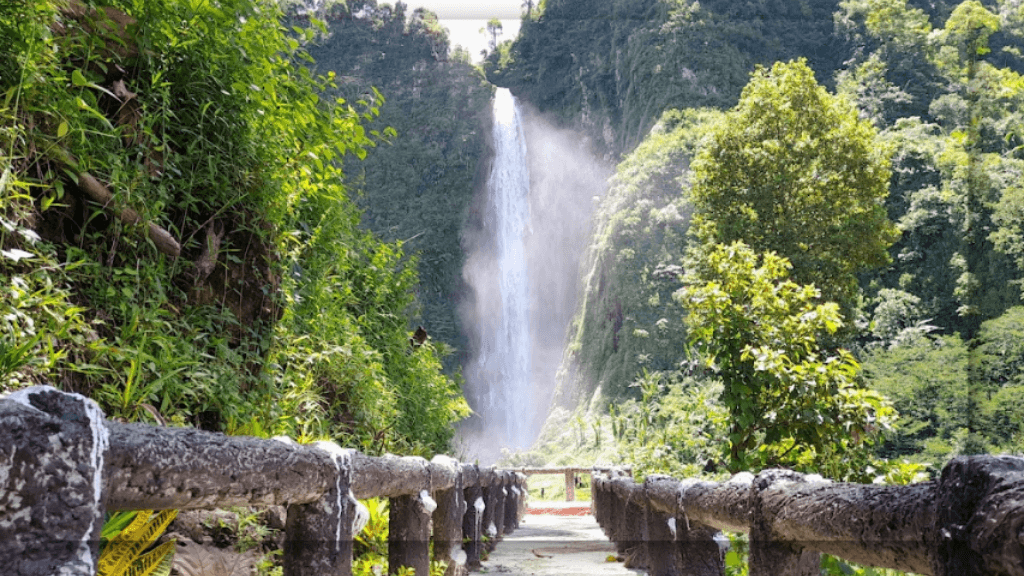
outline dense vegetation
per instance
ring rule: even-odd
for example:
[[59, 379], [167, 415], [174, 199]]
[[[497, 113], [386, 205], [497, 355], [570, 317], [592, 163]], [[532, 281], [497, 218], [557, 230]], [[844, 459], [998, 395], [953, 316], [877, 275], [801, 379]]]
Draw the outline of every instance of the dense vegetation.
[[709, 106], [722, 108], [734, 105], [754, 65], [805, 57], [815, 70], [829, 72], [839, 67], [845, 58], [844, 39], [833, 34], [832, 16], [837, 4], [836, 0], [758, 0], [738, 3], [727, 0], [546, 0], [524, 20], [519, 36], [491, 54], [485, 66], [489, 79], [499, 85], [506, 85], [543, 110], [574, 124], [590, 136], [596, 148], [616, 154], [628, 152], [640, 142], [665, 110]]
[[467, 412], [456, 382], [441, 373], [441, 350], [430, 341], [411, 347], [409, 340], [417, 283], [415, 260], [360, 227], [360, 214], [342, 181], [390, 132], [370, 125], [379, 116], [380, 94], [345, 100], [334, 97], [343, 79], [332, 73], [311, 73], [303, 46], [328, 32], [325, 27], [286, 27], [277, 3], [259, 0], [116, 0], [99, 9], [89, 2], [34, 0], [0, 5], [0, 197], [0, 282], [5, 296], [0, 303], [0, 392], [45, 382], [95, 398], [110, 417], [261, 435], [288, 434], [301, 439], [330, 438], [369, 452], [402, 451], [428, 454], [449, 449], [453, 423]]
[[490, 120], [490, 100], [494, 88], [468, 60], [468, 54], [450, 50], [447, 34], [433, 14], [420, 8], [409, 13], [401, 1], [393, 6], [359, 1], [335, 5], [325, 13], [328, 34], [309, 47], [318, 73], [334, 72], [340, 80], [334, 93], [353, 101], [378, 89], [387, 100], [379, 107], [380, 115], [367, 122], [367, 129], [393, 129], [396, 134], [359, 164], [346, 169], [346, 180], [362, 213], [362, 225], [388, 242], [401, 242], [403, 251], [418, 258], [419, 282], [416, 292], [421, 309], [415, 323], [422, 324], [435, 342], [454, 347], [457, 353], [449, 356], [448, 368], [453, 373], [467, 348], [465, 331], [460, 329], [456, 314], [464, 289], [461, 271], [465, 260], [461, 233], [469, 220], [474, 189], [483, 175], [488, 144], [484, 135]]
[[[571, 12], [576, 2], [548, 1], [524, 23], [524, 33], [489, 56], [489, 75], [590, 132], [600, 148], [626, 153], [596, 216], [594, 237], [584, 267], [585, 287], [571, 331], [557, 399], [571, 411], [556, 410], [541, 443], [602, 446], [586, 456], [627, 454], [645, 469], [695, 474], [705, 470], [751, 468], [782, 463], [847, 478], [909, 480], [918, 468], [898, 465], [904, 460], [938, 467], [953, 454], [1024, 450], [1024, 418], [1009, 399], [1022, 393], [1014, 371], [1024, 330], [1020, 309], [1022, 220], [1020, 184], [1024, 169], [1023, 9], [1013, 2], [914, 3], [901, 0], [849, 0], [831, 4], [826, 19], [808, 5], [808, 31], [827, 24], [830, 32], [795, 42], [781, 20], [749, 18], [734, 21], [713, 3], [654, 2], [644, 18], [580, 16], [614, 8], [611, 2]], [[723, 33], [715, 51], [673, 51], [655, 41], [643, 65], [624, 60], [628, 40], [673, 31], [687, 9], [694, 27], [730, 22], [730, 30], [757, 30], [791, 61], [754, 71], [754, 62], [771, 63], [781, 52], [751, 52], [727, 66], [700, 66], [701, 58], [722, 58], [737, 46]], [[661, 81], [641, 71], [660, 66], [704, 70], [705, 97], [669, 97], [673, 80]], [[813, 365], [822, 377], [805, 414], [781, 391], [805, 383]], [[779, 314], [797, 304], [796, 294], [816, 295], [793, 320], [829, 321], [793, 332]], [[530, 52], [531, 41], [556, 31], [572, 40], [563, 52]], [[831, 410], [837, 389], [857, 396], [846, 417]], [[608, 40], [583, 41], [583, 32], [598, 25], [610, 29]], [[632, 138], [657, 119], [653, 129], [631, 152]], [[560, 67], [560, 73], [538, 86], [531, 79]], [[769, 286], [781, 299], [774, 305], [760, 297]], [[805, 419], [818, 420], [810, 437], [799, 429]], [[819, 307], [835, 302], [839, 315]], [[787, 423], [780, 431], [763, 419]], [[765, 3], [744, 3], [741, 12]], [[660, 94], [632, 101], [634, 94]], [[601, 435], [619, 440], [613, 448]], [[651, 108], [639, 114], [638, 101]]]

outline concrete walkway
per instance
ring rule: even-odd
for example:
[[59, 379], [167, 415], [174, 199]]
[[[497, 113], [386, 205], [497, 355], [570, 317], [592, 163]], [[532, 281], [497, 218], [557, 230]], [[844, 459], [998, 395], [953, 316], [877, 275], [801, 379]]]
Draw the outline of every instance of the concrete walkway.
[[516, 576], [636, 576], [645, 572], [626, 569], [621, 562], [607, 560], [616, 555], [615, 547], [605, 536], [592, 516], [568, 516], [527, 513], [519, 528], [510, 535], [505, 536], [483, 564], [482, 573]]

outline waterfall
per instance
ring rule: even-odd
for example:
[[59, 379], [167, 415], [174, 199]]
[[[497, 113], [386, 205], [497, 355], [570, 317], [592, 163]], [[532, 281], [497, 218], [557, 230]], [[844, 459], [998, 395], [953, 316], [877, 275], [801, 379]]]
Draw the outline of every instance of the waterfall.
[[593, 199], [603, 194], [612, 167], [591, 156], [581, 135], [570, 129], [557, 128], [537, 113], [522, 108], [507, 89], [498, 89], [493, 103], [492, 146], [494, 155], [486, 185], [479, 187], [472, 211], [472, 224], [462, 234], [468, 257], [462, 274], [470, 290], [460, 304], [460, 319], [471, 342], [464, 368], [466, 398], [476, 415], [460, 425], [459, 439], [467, 455], [489, 464], [497, 460], [503, 447], [515, 451], [529, 448], [535, 441], [550, 410], [566, 334], [579, 290], [579, 262], [589, 239]]
[[531, 376], [529, 289], [525, 237], [530, 227], [529, 180], [526, 143], [520, 109], [508, 89], [498, 89], [493, 103], [493, 144], [495, 156], [487, 184], [487, 200], [484, 217], [486, 227], [493, 235], [490, 273], [478, 277], [477, 291], [491, 294], [477, 310], [478, 323], [482, 326], [477, 357], [469, 374], [486, 385], [475, 408], [489, 429], [500, 433], [505, 448], [525, 448], [532, 441], [533, 403]]

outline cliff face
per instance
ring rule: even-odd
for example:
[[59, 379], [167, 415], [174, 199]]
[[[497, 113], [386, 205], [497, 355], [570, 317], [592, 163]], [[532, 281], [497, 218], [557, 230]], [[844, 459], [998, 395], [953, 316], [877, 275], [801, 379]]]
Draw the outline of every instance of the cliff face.
[[805, 56], [824, 82], [830, 80], [832, 72], [842, 64], [847, 50], [833, 32], [832, 16], [839, 3], [835, 0], [762, 0], [740, 3], [716, 0], [702, 2], [658, 0], [550, 0], [540, 12], [524, 20], [519, 37], [489, 56], [486, 66], [489, 81], [511, 88], [518, 96], [585, 133], [595, 149], [614, 158], [636, 147], [666, 109], [732, 106], [755, 66]]
[[419, 9], [408, 15], [401, 3], [393, 7], [368, 2], [356, 2], [327, 16], [328, 35], [310, 50], [319, 73], [334, 72], [340, 80], [338, 96], [354, 102], [377, 90], [384, 96], [379, 116], [367, 128], [383, 133], [392, 128], [395, 133], [347, 173], [349, 184], [360, 192], [356, 200], [363, 212], [363, 224], [386, 241], [402, 241], [405, 252], [417, 256], [420, 281], [417, 298], [421, 308], [415, 322], [423, 325], [432, 338], [464, 351], [467, 340], [459, 328], [455, 313], [464, 291], [461, 273], [465, 257], [459, 241], [470, 215], [472, 197], [486, 162], [487, 147], [486, 134], [493, 88], [464, 55], [450, 53], [447, 35], [432, 13]]

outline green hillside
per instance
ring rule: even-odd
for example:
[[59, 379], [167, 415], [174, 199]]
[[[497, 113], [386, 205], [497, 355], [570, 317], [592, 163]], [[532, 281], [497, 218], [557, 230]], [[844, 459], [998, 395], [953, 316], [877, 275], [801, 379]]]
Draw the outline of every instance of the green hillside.
[[453, 423], [468, 412], [456, 381], [441, 372], [442, 348], [430, 341], [410, 346], [418, 285], [416, 266], [397, 242], [385, 241], [362, 228], [351, 181], [391, 133], [375, 129], [382, 99], [375, 93], [342, 100], [346, 79], [323, 71], [310, 72], [307, 48], [328, 31], [321, 23], [292, 27], [275, 1], [116, 0], [99, 7], [90, 2], [33, 0], [0, 5], [0, 192], [0, 283], [6, 296], [0, 302], [0, 392], [45, 382], [95, 398], [110, 417], [265, 436], [285, 433], [304, 441], [327, 437], [371, 453], [397, 451], [430, 454], [449, 450]]

